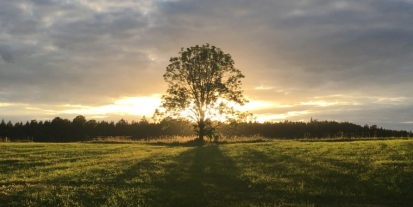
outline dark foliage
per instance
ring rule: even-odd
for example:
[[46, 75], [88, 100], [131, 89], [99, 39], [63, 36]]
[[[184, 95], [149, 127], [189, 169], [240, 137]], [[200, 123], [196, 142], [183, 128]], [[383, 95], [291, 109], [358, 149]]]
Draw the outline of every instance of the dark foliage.
[[248, 136], [259, 135], [268, 138], [302, 139], [308, 138], [308, 139], [331, 138], [344, 138], [348, 139], [355, 138], [364, 138], [409, 137], [413, 135], [413, 133], [401, 130], [392, 130], [380, 128], [375, 125], [370, 126], [366, 125], [362, 126], [348, 122], [322, 121], [313, 120], [307, 123], [303, 122], [293, 122], [286, 120], [287, 121], [275, 123], [273, 122], [259, 123], [255, 122], [243, 123], [239, 123], [233, 127], [229, 125], [223, 130], [221, 130], [221, 134], [228, 136]]
[[[158, 123], [150, 123], [144, 118], [138, 122], [133, 121], [130, 123], [122, 119], [117, 122], [113, 122], [89, 120], [82, 116], [78, 116], [71, 121], [57, 117], [50, 121], [39, 121], [33, 120], [24, 124], [21, 122], [13, 123], [2, 120], [0, 124], [0, 140], [15, 141], [57, 142], [89, 141], [99, 137], [124, 137], [136, 140], [161, 137], [166, 136], [193, 136], [193, 124], [187, 121], [170, 119], [172, 118], [167, 118]], [[386, 129], [380, 128], [375, 125], [370, 126], [366, 125], [362, 126], [347, 122], [323, 121], [313, 120], [307, 123], [303, 122], [290, 122], [292, 121], [259, 123], [257, 122], [248, 122], [233, 124], [223, 124], [215, 133], [228, 137], [235, 136], [252, 136], [259, 135], [267, 138], [296, 139], [311, 138], [309, 139], [328, 138], [339, 138], [343, 139], [362, 138], [410, 137], [413, 136], [413, 132]]]
[[[200, 142], [204, 142], [204, 136], [212, 135], [208, 129], [214, 126], [209, 124], [210, 118], [218, 115], [226, 120], [233, 119], [239, 120], [248, 115], [250, 113], [243, 113], [237, 110], [228, 103], [234, 103], [239, 105], [243, 105], [248, 101], [242, 96], [241, 80], [244, 76], [239, 69], [234, 68], [234, 62], [230, 54], [226, 54], [219, 48], [206, 44], [206, 45], [191, 47], [185, 50], [182, 48], [178, 56], [170, 59], [170, 64], [166, 67], [166, 72], [163, 77], [168, 84], [168, 88], [165, 95], [162, 96], [162, 108], [155, 110], [154, 118], [179, 117], [194, 122], [195, 133], [198, 135]], [[188, 111], [186, 116], [181, 116], [181, 112]]]
[[150, 123], [144, 118], [138, 122], [133, 121], [130, 123], [122, 119], [117, 122], [112, 122], [91, 120], [87, 120], [82, 116], [78, 116], [72, 121], [58, 117], [57, 117], [50, 121], [42, 121], [38, 122], [34, 120], [25, 124], [18, 122], [13, 125], [11, 122], [5, 123], [4, 120], [0, 123], [0, 136], [3, 140], [16, 141], [56, 142], [90, 141], [97, 138], [114, 137], [123, 137], [136, 140], [150, 137], [173, 136], [177, 135], [184, 136], [192, 135], [192, 125], [187, 122], [176, 120], [167, 119], [163, 120], [159, 123]]

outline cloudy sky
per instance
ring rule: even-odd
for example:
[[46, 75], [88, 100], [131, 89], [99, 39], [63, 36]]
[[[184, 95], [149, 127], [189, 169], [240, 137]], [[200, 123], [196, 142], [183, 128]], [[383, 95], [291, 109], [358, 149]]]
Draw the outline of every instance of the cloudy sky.
[[0, 0], [0, 119], [15, 121], [38, 120], [50, 120], [57, 116], [70, 119], [80, 114], [89, 119], [116, 121], [123, 117], [128, 120], [138, 120], [144, 115], [151, 116], [167, 86], [162, 77], [170, 57], [176, 57], [180, 49], [208, 43], [220, 48], [233, 57], [236, 66], [246, 77], [243, 81], [244, 94], [251, 102], [245, 107], [255, 114], [259, 121], [309, 121], [311, 117], [320, 120], [348, 121], [358, 124], [376, 124], [385, 128], [413, 130], [413, 0], [292, 0], [288, 1], [260, 0], [147, 0], [143, 1], [131, 0]]

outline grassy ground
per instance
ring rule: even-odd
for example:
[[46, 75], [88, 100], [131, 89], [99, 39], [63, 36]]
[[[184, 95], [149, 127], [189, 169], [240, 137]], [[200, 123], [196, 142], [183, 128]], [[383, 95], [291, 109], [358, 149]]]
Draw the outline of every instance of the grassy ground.
[[181, 145], [174, 143], [165, 144], [153, 143], [69, 143], [63, 144], [41, 143], [0, 143], [0, 206], [184, 206], [411, 206], [413, 202], [413, 140], [380, 140], [376, 141], [330, 142], [314, 142], [282, 141], [196, 146]]

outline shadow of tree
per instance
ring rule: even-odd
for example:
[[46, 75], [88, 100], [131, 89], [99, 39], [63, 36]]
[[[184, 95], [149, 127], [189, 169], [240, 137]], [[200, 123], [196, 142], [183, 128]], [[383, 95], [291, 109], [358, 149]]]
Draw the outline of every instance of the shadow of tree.
[[155, 190], [149, 193], [148, 197], [156, 198], [155, 205], [158, 206], [215, 206], [224, 204], [233, 205], [242, 204], [245, 199], [249, 201], [259, 198], [254, 192], [249, 182], [239, 178], [240, 172], [233, 161], [222, 153], [217, 145], [210, 145], [192, 148], [182, 153], [176, 158], [176, 162], [167, 164], [164, 169], [168, 169], [162, 177], [154, 177], [153, 188]]
[[[104, 174], [113, 170], [97, 169], [88, 173], [96, 180], [81, 179], [70, 177], [60, 177], [50, 180], [5, 184], [20, 186], [13, 194], [3, 194], [0, 187], [0, 202], [8, 206], [19, 206], [13, 202], [23, 199], [29, 200], [37, 206], [410, 206], [413, 188], [413, 172], [403, 164], [394, 164], [393, 168], [383, 167], [370, 168], [368, 158], [363, 158], [358, 162], [337, 159], [332, 157], [321, 156], [316, 160], [310, 160], [303, 156], [273, 151], [260, 151], [250, 146], [243, 145], [242, 150], [236, 145], [229, 146], [237, 149], [236, 152], [222, 145], [206, 145], [193, 147], [168, 145], [163, 147], [159, 146], [159, 151], [142, 158], [120, 161], [117, 166], [122, 166], [115, 175]], [[12, 160], [7, 160], [2, 163], [12, 165], [19, 163]], [[37, 197], [26, 197], [37, 193], [42, 194]], [[176, 153], [170, 153], [176, 149]]]

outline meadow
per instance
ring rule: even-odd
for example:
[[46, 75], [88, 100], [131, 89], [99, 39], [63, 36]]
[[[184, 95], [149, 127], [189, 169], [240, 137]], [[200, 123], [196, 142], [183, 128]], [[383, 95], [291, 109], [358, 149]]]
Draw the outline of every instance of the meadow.
[[398, 140], [342, 141], [338, 142], [316, 141], [285, 141], [281, 140], [253, 143], [208, 144], [201, 146], [194, 146], [177, 143], [145, 143], [141, 142], [115, 143], [0, 143], [0, 206], [182, 206], [378, 206], [413, 206], [413, 139], [399, 139]]

